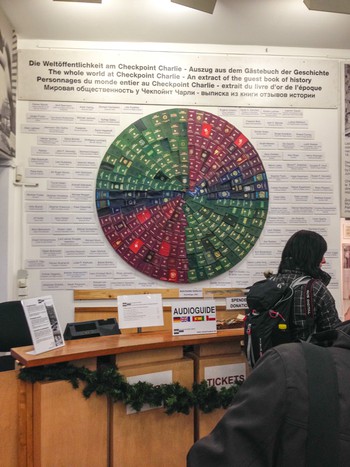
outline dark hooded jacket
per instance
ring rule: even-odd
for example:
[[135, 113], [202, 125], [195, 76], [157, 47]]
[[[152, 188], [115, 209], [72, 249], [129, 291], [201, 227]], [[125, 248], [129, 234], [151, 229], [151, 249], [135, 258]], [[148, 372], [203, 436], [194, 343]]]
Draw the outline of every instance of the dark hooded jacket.
[[[307, 467], [305, 459], [306, 442], [308, 433], [308, 415], [309, 411], [306, 366], [301, 343], [283, 344], [270, 350], [259, 360], [257, 365], [239, 390], [232, 405], [210, 434], [195, 443], [188, 455], [187, 467]], [[335, 362], [338, 384], [340, 411], [339, 434], [339, 467], [349, 467], [350, 461], [350, 321], [338, 325], [336, 329], [323, 332], [314, 336], [313, 343], [328, 347]]]
[[[314, 320], [311, 329], [307, 323], [305, 311], [305, 299], [304, 297], [306, 285], [296, 288], [294, 295], [292, 319], [292, 328], [293, 340], [307, 340], [312, 332], [321, 332], [332, 328], [341, 323], [337, 313], [335, 301], [331, 293], [327, 287], [331, 279], [330, 275], [321, 269], [319, 269], [318, 273], [314, 278], [311, 295], [312, 299]], [[281, 271], [270, 279], [280, 283], [291, 284], [295, 279], [309, 275], [296, 267], [292, 269], [285, 267], [281, 267]]]

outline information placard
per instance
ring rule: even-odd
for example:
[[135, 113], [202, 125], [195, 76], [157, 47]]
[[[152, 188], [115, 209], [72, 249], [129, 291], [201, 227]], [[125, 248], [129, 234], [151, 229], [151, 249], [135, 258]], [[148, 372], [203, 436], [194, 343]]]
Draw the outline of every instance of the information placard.
[[35, 298], [25, 299], [21, 301], [28, 325], [33, 342], [34, 350], [32, 353], [38, 354], [63, 346], [64, 342], [63, 336], [55, 308], [53, 300], [51, 296], [44, 296]]
[[164, 324], [162, 298], [161, 294], [144, 294], [140, 295], [128, 295], [118, 296], [118, 317], [120, 329], [131, 328], [137, 327], [136, 328], [156, 326], [163, 326]]
[[172, 305], [172, 329], [173, 335], [183, 335], [217, 333], [216, 320], [216, 305], [214, 300], [190, 300], [185, 303], [178, 301]]
[[243, 310], [248, 308], [246, 297], [247, 296], [238, 296], [236, 297], [228, 297], [226, 300], [226, 309], [229, 310]]

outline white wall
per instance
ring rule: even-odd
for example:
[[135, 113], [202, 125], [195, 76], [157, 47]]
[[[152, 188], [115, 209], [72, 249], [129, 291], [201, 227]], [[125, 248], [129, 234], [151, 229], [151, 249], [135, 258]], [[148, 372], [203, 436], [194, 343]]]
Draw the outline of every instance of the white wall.
[[[283, 243], [293, 231], [299, 228], [310, 228], [318, 230], [326, 236], [329, 247], [329, 257], [327, 267], [333, 278], [332, 292], [337, 300], [339, 311], [341, 307], [340, 275], [339, 214], [340, 186], [337, 182], [339, 178], [340, 158], [340, 122], [341, 109], [312, 109], [302, 108], [299, 118], [305, 122], [309, 131], [313, 133], [315, 141], [321, 145], [322, 161], [327, 167], [326, 174], [327, 186], [333, 185], [331, 208], [328, 214], [321, 215], [318, 209], [320, 223], [305, 224], [303, 219], [309, 219], [306, 213], [307, 207], [300, 211], [300, 225], [297, 219], [297, 206], [293, 206], [294, 211], [287, 214], [288, 206], [272, 201], [270, 205], [272, 209], [269, 222], [265, 225], [270, 230], [278, 226], [281, 232], [280, 236], [270, 236], [265, 230], [254, 250], [231, 273], [226, 273], [211, 285], [243, 286], [260, 277], [268, 262], [276, 266]], [[16, 285], [15, 280], [18, 269], [28, 266], [27, 260], [40, 259], [40, 248], [33, 246], [33, 236], [29, 234], [30, 227], [27, 223], [26, 198], [28, 191], [34, 193], [36, 188], [21, 188], [8, 183], [8, 197], [15, 206], [13, 233], [8, 236], [9, 252], [12, 258], [9, 267], [9, 299], [11, 292], [15, 297]], [[17, 162], [27, 168], [26, 181], [30, 183], [38, 183], [38, 192], [45, 193], [49, 180], [41, 177], [30, 176], [29, 158], [33, 147], [37, 145], [39, 135], [24, 129], [29, 123], [29, 115], [34, 113], [31, 109], [31, 101], [18, 101]], [[51, 294], [55, 301], [62, 325], [73, 320], [73, 310], [72, 289], [42, 289], [41, 268], [28, 269], [28, 296]], [[109, 257], [115, 266], [116, 275], [115, 284], [122, 284], [124, 278], [131, 284], [150, 284], [146, 277], [135, 272], [121, 260], [106, 242], [101, 232], [96, 235], [104, 242]], [[231, 104], [227, 118], [249, 137], [258, 150], [263, 152], [265, 142], [257, 137], [257, 130], [246, 125], [246, 119], [239, 108], [235, 109]], [[120, 114], [120, 125], [115, 127], [109, 137], [108, 144], [126, 127], [141, 116], [156, 111], [157, 107], [149, 104], [145, 107], [138, 106], [140, 114]], [[197, 46], [167, 46], [166, 47], [179, 52], [186, 50], [200, 53], [233, 52], [232, 60], [237, 49], [229, 47]], [[271, 194], [278, 194], [278, 174], [280, 169], [276, 169], [276, 161], [265, 158], [262, 162], [271, 168]], [[32, 49], [39, 47], [74, 47], [78, 44], [44, 43], [20, 41], [19, 48]], [[273, 56], [293, 56], [301, 54], [305, 60], [306, 50], [278, 49], [268, 58], [273, 61]], [[249, 57], [253, 52], [264, 55], [265, 51], [259, 48], [246, 48]], [[308, 50], [307, 57], [322, 57], [322, 51]], [[213, 113], [223, 112], [224, 106], [206, 108]], [[96, 160], [97, 166], [108, 146], [99, 149], [100, 153]], [[338, 51], [329, 59], [341, 62]], [[27, 79], [25, 70], [21, 69], [19, 80]], [[137, 51], [142, 46], [130, 43], [130, 49]], [[269, 249], [273, 252], [269, 259], [263, 256]], [[89, 44], [88, 50], [93, 50], [99, 46]], [[169, 286], [156, 281], [154, 286]], [[262, 119], [261, 109], [258, 109], [258, 118]], [[283, 222], [277, 225], [279, 215]], [[289, 225], [291, 215], [294, 223]], [[159, 49], [163, 49], [162, 45], [156, 45]], [[124, 44], [121, 49], [128, 49]], [[183, 102], [179, 98], [179, 106]], [[199, 283], [199, 287], [206, 285]]]
[[0, 195], [1, 199], [0, 208], [0, 218], [3, 220], [0, 224], [0, 255], [1, 259], [0, 276], [0, 301], [6, 301], [9, 297], [9, 285], [11, 282], [10, 272], [8, 265], [9, 259], [9, 236], [8, 232], [9, 218], [9, 210], [8, 201], [11, 190], [9, 184], [9, 174], [12, 169], [0, 167]]

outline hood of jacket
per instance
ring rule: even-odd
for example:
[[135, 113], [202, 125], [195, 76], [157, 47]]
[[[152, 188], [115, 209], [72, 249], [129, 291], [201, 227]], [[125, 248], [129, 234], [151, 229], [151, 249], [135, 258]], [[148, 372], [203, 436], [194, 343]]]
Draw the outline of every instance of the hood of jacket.
[[327, 272], [320, 268], [318, 268], [317, 273], [313, 274], [311, 274], [308, 272], [294, 265], [294, 264], [291, 258], [286, 258], [284, 262], [280, 265], [278, 272], [278, 274], [289, 274], [293, 273], [299, 275], [309, 275], [314, 278], [317, 279], [321, 280], [326, 286], [328, 286], [331, 280], [331, 276]]

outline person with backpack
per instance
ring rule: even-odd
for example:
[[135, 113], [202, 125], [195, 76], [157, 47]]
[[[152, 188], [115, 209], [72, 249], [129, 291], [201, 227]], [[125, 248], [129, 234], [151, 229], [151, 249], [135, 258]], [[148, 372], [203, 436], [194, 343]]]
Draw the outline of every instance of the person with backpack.
[[313, 329], [311, 329], [306, 317], [304, 293], [306, 285], [295, 288], [291, 325], [292, 340], [307, 340], [312, 332], [318, 332], [330, 329], [342, 322], [339, 318], [334, 299], [327, 287], [332, 277], [321, 268], [325, 261], [324, 256], [327, 250], [327, 242], [321, 235], [316, 232], [308, 230], [299, 230], [290, 237], [283, 249], [277, 275], [273, 275], [270, 279], [279, 283], [285, 283], [290, 285], [294, 280], [303, 276], [308, 276], [316, 280], [312, 283], [311, 295], [314, 318]]
[[305, 230], [299, 230], [289, 239], [284, 247], [277, 275], [270, 273], [264, 273], [266, 279], [256, 282], [247, 289], [246, 298], [248, 307], [245, 314], [244, 327], [244, 351], [249, 364], [252, 369], [264, 353], [274, 346], [289, 342], [308, 341], [313, 333], [327, 330], [340, 323], [334, 299], [327, 287], [331, 276], [322, 270], [327, 244], [324, 238], [316, 232]]
[[350, 378], [350, 320], [339, 325], [334, 329], [313, 335], [311, 343], [304, 342], [283, 344], [268, 350], [259, 360], [256, 366], [237, 392], [231, 405], [211, 433], [197, 441], [190, 450], [187, 457], [187, 467], [348, 467], [350, 456], [350, 394], [348, 382]]

